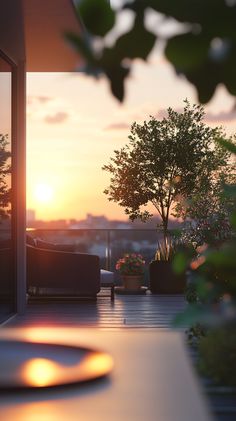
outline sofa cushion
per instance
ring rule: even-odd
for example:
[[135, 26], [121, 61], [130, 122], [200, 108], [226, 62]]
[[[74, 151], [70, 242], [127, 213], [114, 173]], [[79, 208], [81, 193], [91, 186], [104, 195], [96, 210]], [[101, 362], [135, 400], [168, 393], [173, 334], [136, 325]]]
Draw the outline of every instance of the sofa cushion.
[[104, 286], [106, 286], [106, 284], [110, 284], [112, 283], [113, 285], [114, 281], [114, 273], [103, 269], [101, 269], [100, 272], [101, 285]]

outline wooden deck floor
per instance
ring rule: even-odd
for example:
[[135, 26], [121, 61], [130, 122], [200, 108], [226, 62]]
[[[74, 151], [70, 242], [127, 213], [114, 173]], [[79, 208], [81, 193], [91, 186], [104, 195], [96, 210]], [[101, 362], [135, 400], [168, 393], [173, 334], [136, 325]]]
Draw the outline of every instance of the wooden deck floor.
[[25, 315], [18, 315], [9, 321], [5, 326], [10, 327], [57, 326], [93, 327], [110, 330], [125, 328], [160, 329], [170, 329], [172, 321], [175, 315], [182, 311], [186, 304], [182, 295], [153, 295], [147, 292], [147, 295], [115, 295], [115, 299], [113, 303], [109, 297], [102, 294], [98, 297], [96, 302], [88, 301], [38, 302], [29, 303]]

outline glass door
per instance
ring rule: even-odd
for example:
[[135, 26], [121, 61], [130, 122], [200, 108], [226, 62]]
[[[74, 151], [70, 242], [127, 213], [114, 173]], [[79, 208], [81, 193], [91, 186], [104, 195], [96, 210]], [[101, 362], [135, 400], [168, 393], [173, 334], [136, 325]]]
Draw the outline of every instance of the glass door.
[[15, 312], [16, 292], [14, 265], [13, 218], [12, 193], [12, 105], [12, 75], [13, 69], [11, 65], [0, 53], [0, 323], [7, 319], [9, 316]]

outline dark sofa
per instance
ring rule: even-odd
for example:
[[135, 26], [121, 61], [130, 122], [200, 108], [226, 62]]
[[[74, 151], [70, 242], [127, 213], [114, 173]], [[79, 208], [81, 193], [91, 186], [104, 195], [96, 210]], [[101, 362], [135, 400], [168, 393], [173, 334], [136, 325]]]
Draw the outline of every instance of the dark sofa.
[[27, 290], [30, 297], [41, 296], [61, 296], [84, 297], [96, 298], [96, 294], [100, 291], [100, 266], [99, 257], [95, 255], [86, 254], [74, 252], [45, 249], [27, 244]]

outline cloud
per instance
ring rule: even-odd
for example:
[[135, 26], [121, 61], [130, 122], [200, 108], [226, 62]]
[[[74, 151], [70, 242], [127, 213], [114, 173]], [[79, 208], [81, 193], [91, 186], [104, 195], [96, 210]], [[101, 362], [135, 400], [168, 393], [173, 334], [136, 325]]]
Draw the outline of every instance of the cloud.
[[57, 98], [44, 95], [32, 95], [27, 98], [28, 107], [27, 110], [27, 116], [32, 120], [39, 121], [43, 121], [48, 124], [59, 124], [64, 122], [73, 114], [64, 101]]
[[128, 129], [130, 128], [130, 124], [123, 122], [118, 122], [116, 123], [112, 123], [105, 127], [104, 130], [123, 130]]
[[52, 100], [52, 98], [45, 96], [38, 96], [37, 98], [40, 103], [46, 103]]
[[210, 112], [206, 113], [205, 120], [205, 121], [210, 122], [230, 122], [236, 120], [236, 110], [234, 109], [232, 109], [228, 111], [222, 111], [216, 114]]
[[161, 109], [156, 113], [155, 117], [159, 120], [163, 120], [162, 119], [167, 117], [168, 115], [168, 113], [166, 109]]
[[52, 100], [53, 100], [53, 98], [45, 96], [29, 96], [27, 99], [27, 104], [30, 105], [38, 103], [40, 104], [44, 104]]
[[49, 124], [53, 124], [62, 123], [68, 119], [69, 115], [68, 113], [64, 112], [57, 112], [52, 115], [48, 115], [44, 117], [44, 121]]

